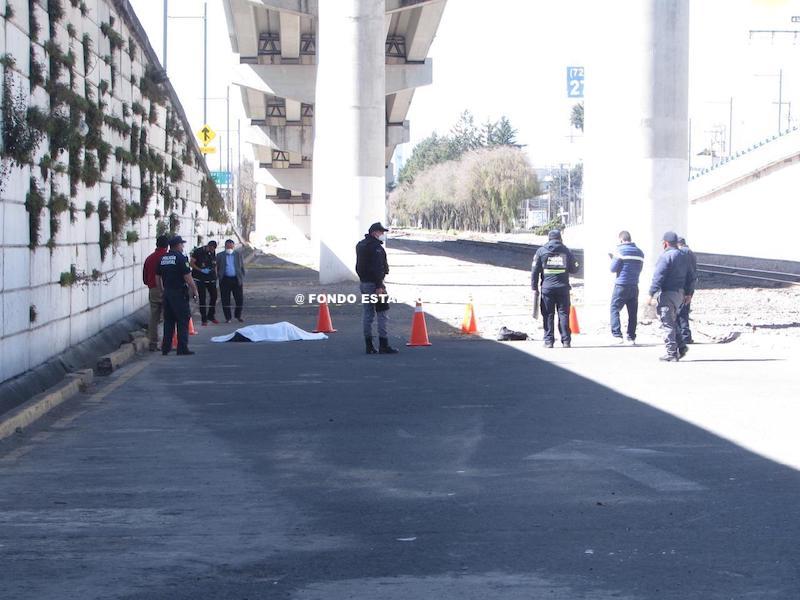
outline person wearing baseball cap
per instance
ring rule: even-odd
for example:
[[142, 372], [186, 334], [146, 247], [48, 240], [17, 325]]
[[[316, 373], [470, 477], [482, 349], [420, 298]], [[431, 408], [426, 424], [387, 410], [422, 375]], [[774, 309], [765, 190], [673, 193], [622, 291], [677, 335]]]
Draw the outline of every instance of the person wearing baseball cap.
[[[356, 272], [359, 276], [362, 299], [368, 296], [387, 294], [383, 278], [389, 273], [389, 268], [386, 253], [383, 246], [384, 233], [390, 231], [377, 221], [370, 226], [368, 232], [356, 246]], [[389, 345], [388, 332], [388, 302], [380, 302], [376, 303], [366, 301], [362, 303], [362, 322], [367, 354], [396, 354], [398, 351]], [[373, 342], [372, 325], [376, 316], [379, 341], [379, 350], [375, 349]]]
[[188, 349], [188, 330], [191, 313], [189, 302], [189, 291], [196, 302], [198, 298], [198, 291], [191, 275], [191, 270], [187, 257], [183, 254], [183, 250], [185, 241], [179, 236], [175, 236], [169, 241], [170, 251], [162, 256], [156, 271], [156, 282], [163, 295], [164, 323], [161, 351], [163, 356], [169, 354], [177, 327], [177, 355], [191, 355], [195, 353]]
[[687, 255], [678, 249], [678, 235], [671, 231], [666, 231], [662, 238], [664, 252], [660, 256], [656, 265], [647, 301], [650, 306], [656, 297], [657, 310], [665, 340], [666, 354], [659, 359], [666, 362], [676, 362], [684, 357], [689, 349], [678, 332], [677, 319], [680, 308], [692, 296], [695, 278], [694, 271]]

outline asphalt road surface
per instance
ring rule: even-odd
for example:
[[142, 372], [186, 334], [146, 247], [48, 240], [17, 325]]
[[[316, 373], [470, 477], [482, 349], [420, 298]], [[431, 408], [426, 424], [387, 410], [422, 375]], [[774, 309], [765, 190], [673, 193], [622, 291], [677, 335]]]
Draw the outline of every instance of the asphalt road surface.
[[[0, 599], [292, 599], [296, 600], [505, 599], [588, 599], [763, 600], [800, 598], [800, 474], [624, 394], [511, 346], [446, 334], [448, 327], [429, 317], [431, 348], [405, 348], [411, 309], [393, 305], [393, 344], [402, 346], [398, 356], [364, 356], [357, 307], [333, 307], [334, 332], [328, 340], [279, 344], [209, 343], [210, 335], [232, 332], [233, 326], [206, 327], [190, 342], [194, 357], [149, 355], [129, 365], [13, 439], [0, 443]], [[245, 312], [248, 323], [288, 321], [309, 330], [315, 325], [316, 308], [294, 305], [295, 293], [316, 291], [312, 272], [268, 257], [249, 270]], [[653, 366], [653, 386], [678, 375]]]

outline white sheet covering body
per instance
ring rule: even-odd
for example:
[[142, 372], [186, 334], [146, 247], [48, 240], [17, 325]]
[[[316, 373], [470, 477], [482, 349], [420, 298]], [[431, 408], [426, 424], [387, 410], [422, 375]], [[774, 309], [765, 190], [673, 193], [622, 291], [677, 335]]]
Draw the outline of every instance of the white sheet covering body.
[[281, 322], [273, 324], [256, 324], [240, 328], [228, 335], [212, 337], [211, 342], [227, 342], [233, 339], [237, 333], [253, 342], [277, 342], [307, 340], [322, 340], [329, 337], [322, 333], [310, 333], [288, 322]]

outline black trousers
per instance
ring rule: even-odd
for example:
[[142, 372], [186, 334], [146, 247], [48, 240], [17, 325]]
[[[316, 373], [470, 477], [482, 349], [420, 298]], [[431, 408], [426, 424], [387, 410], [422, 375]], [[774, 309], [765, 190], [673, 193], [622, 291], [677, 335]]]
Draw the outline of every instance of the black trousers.
[[[198, 289], [199, 303], [199, 309], [202, 323], [215, 320], [215, 308], [218, 296], [217, 290], [216, 281], [202, 281], [195, 279], [195, 282]], [[206, 297], [208, 293], [208, 303], [206, 303]]]
[[571, 332], [569, 326], [570, 298], [570, 294], [568, 289], [555, 289], [551, 290], [543, 290], [541, 294], [540, 306], [543, 319], [544, 333], [544, 342], [553, 344], [555, 337], [554, 325], [556, 311], [558, 314], [558, 326], [562, 343], [571, 343]]
[[690, 328], [689, 317], [691, 306], [692, 305], [683, 303], [680, 308], [677, 315], [677, 324], [679, 337], [681, 338], [684, 345], [687, 344], [693, 343], [692, 333]]
[[239, 284], [237, 277], [229, 277], [225, 276], [220, 281], [220, 288], [221, 302], [224, 315], [227, 321], [231, 319], [231, 294], [233, 294], [235, 305], [235, 316], [237, 319], [242, 317], [243, 297], [243, 286]]
[[177, 352], [188, 352], [188, 328], [190, 316], [190, 308], [188, 294], [186, 290], [165, 289], [163, 299], [164, 320], [162, 344], [162, 353], [171, 350], [174, 335], [177, 326]]

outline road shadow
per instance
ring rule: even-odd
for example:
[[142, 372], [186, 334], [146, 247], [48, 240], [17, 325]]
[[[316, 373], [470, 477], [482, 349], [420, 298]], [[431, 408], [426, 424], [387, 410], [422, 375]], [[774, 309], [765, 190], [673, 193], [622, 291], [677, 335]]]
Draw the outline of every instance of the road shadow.
[[[125, 496], [126, 472], [144, 489], [175, 488], [178, 492], [160, 495], [157, 518], [136, 527], [114, 522], [114, 537], [102, 525], [83, 523], [78, 537], [62, 520], [76, 517], [51, 511], [40, 529], [34, 516], [16, 514], [14, 522], [0, 520], [1, 551], [14, 578], [0, 582], [0, 597], [19, 597], [47, 585], [78, 586], [87, 597], [99, 596], [131, 599], [248, 597], [339, 600], [346, 598], [394, 599], [545, 598], [713, 600], [732, 597], [799, 598], [800, 474], [667, 413], [500, 342], [454, 338], [451, 326], [426, 316], [432, 347], [404, 347], [414, 311], [405, 305], [391, 306], [391, 342], [402, 349], [396, 356], [364, 355], [358, 305], [330, 306], [336, 332], [327, 341], [280, 344], [210, 344], [205, 337], [191, 340], [197, 355], [183, 361], [169, 356], [106, 401], [106, 412], [137, 402], [144, 412], [159, 409], [171, 416], [160, 435], [144, 438], [98, 433], [98, 441], [69, 436], [53, 452], [65, 457], [92, 442], [103, 450], [92, 468], [52, 474], [37, 484], [36, 499], [25, 493], [26, 474], [4, 471], [4, 499], [46, 506], [59, 488], [75, 489], [75, 507], [94, 500], [93, 489], [104, 489], [104, 508], [118, 510], [148, 502], [148, 495]], [[278, 308], [294, 290], [315, 288], [316, 273], [300, 266], [258, 259], [246, 284], [248, 322], [290, 321], [310, 331], [316, 317], [316, 307]], [[132, 473], [144, 439], [162, 460]], [[80, 544], [92, 544], [102, 558], [88, 575]], [[179, 452], [173, 435], [198, 435], [197, 452]], [[23, 551], [44, 532], [51, 548]], [[42, 569], [57, 559], [64, 570], [41, 578]], [[654, 364], [653, 387], [663, 376]], [[351, 292], [353, 284], [329, 290]], [[169, 384], [169, 394], [153, 394]]]

